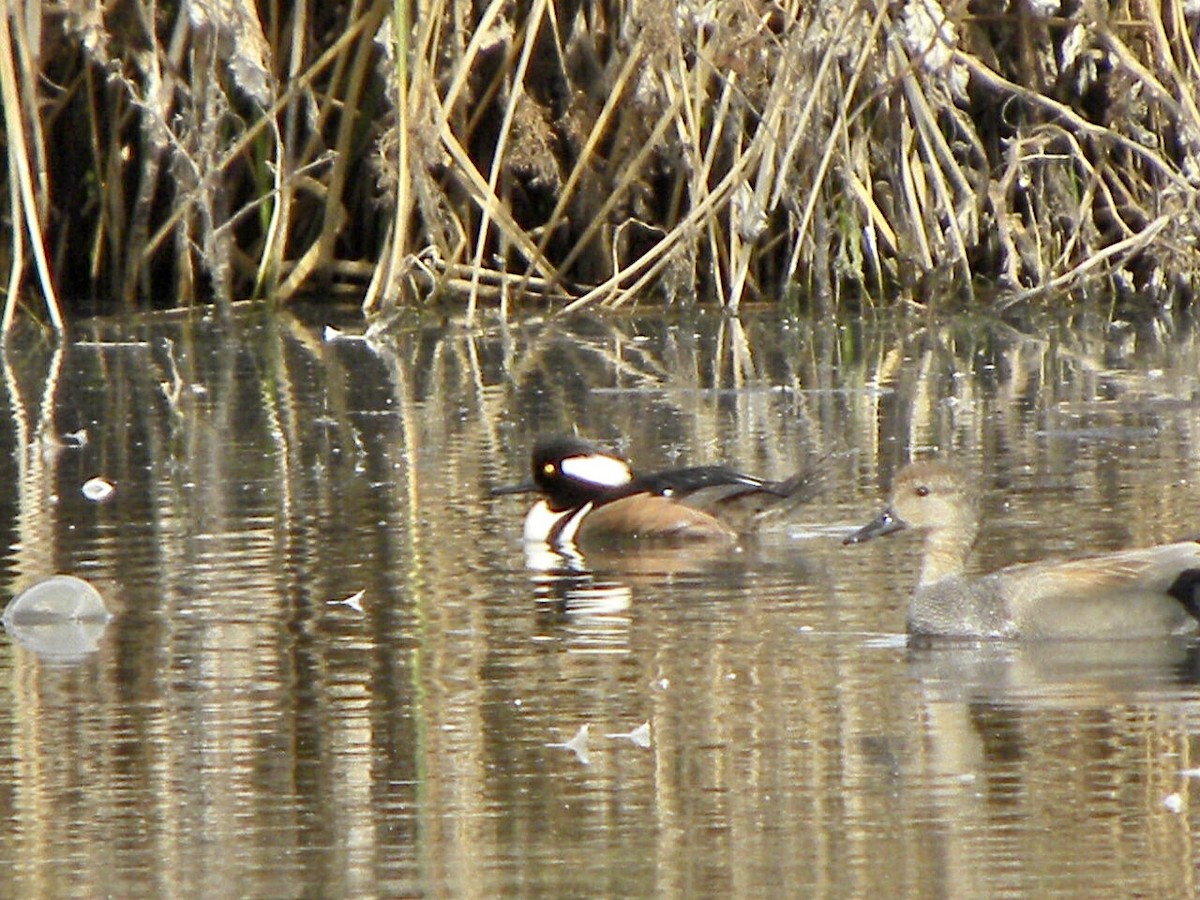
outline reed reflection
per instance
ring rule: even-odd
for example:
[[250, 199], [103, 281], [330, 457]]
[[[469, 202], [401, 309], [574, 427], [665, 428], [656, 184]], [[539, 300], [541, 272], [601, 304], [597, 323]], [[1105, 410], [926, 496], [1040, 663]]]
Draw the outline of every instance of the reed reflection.
[[[52, 566], [113, 587], [125, 606], [88, 660], [71, 671], [45, 669], [31, 654], [0, 654], [0, 757], [8, 759], [13, 801], [3, 836], [14, 892], [216, 894], [234, 882], [250, 893], [494, 895], [539, 885], [547, 893], [769, 893], [783, 883], [814, 894], [851, 883], [857, 892], [966, 895], [1035, 888], [1058, 876], [1080, 895], [1148, 885], [1163, 897], [1191, 892], [1188, 792], [1197, 693], [1185, 660], [1047, 659], [1027, 653], [951, 665], [863, 635], [899, 636], [914, 575], [911, 548], [844, 551], [839, 538], [872, 509], [892, 473], [917, 452], [935, 447], [981, 472], [989, 489], [978, 553], [981, 570], [1026, 559], [1161, 542], [1192, 532], [1200, 497], [1200, 348], [1191, 322], [1118, 325], [1085, 312], [1028, 323], [897, 315], [846, 322], [747, 314], [743, 318], [665, 313], [530, 319], [478, 328], [431, 317], [361, 339], [322, 339], [322, 327], [286, 316], [251, 318], [231, 332], [199, 319], [89, 324], [88, 346], [7, 355], [1, 520], [9, 546], [0, 569], [8, 580]], [[725, 548], [624, 549], [526, 562], [520, 530], [525, 507], [487, 493], [524, 468], [535, 435], [576, 432], [619, 450], [648, 472], [727, 461], [774, 482], [816, 467], [823, 487], [784, 528]], [[590, 764], [545, 744], [566, 741], [590, 723]], [[79, 487], [98, 473], [117, 488], [106, 504], [88, 502]], [[88, 443], [43, 456], [43, 435], [89, 434]], [[58, 859], [85, 859], [89, 874], [69, 884], [52, 872]], [[651, 747], [597, 736], [633, 733], [648, 721]], [[1184, 815], [1162, 805], [1179, 793]], [[361, 610], [331, 601], [361, 596]]]

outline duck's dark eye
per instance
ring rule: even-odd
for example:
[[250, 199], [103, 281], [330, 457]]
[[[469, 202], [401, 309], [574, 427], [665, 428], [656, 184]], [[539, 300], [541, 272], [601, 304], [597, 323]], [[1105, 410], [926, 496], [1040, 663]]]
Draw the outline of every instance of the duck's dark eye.
[[924, 497], [928, 496], [930, 492], [930, 488], [925, 485], [921, 485], [916, 487], [914, 493], [919, 497]]

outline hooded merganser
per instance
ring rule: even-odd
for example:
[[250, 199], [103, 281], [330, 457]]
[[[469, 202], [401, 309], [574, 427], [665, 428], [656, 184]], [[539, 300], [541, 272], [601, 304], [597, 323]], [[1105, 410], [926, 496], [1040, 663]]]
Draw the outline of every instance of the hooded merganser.
[[569, 435], [543, 440], [533, 448], [531, 480], [491, 490], [492, 496], [538, 491], [543, 497], [527, 514], [524, 525], [525, 542], [544, 542], [558, 549], [582, 542], [611, 542], [625, 538], [637, 538], [682, 541], [704, 540], [731, 541], [744, 532], [754, 529], [764, 518], [777, 516], [812, 497], [815, 478], [806, 470], [784, 481], [773, 482], [715, 465], [673, 469], [637, 476], [625, 458]]

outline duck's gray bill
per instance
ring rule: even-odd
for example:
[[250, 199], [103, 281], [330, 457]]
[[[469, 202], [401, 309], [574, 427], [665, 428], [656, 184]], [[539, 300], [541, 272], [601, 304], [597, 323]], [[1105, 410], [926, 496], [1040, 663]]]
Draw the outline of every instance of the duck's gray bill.
[[906, 523], [888, 508], [882, 512], [878, 517], [855, 532], [845, 537], [843, 542], [845, 545], [861, 543], [871, 539], [893, 533], [906, 527]]

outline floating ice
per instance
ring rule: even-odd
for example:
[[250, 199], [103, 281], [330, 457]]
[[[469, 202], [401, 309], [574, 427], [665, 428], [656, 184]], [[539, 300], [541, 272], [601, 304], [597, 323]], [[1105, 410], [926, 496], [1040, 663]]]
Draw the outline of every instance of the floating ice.
[[622, 733], [606, 733], [604, 737], [614, 739], [625, 739], [638, 746], [644, 748], [649, 748], [651, 744], [651, 738], [650, 723], [647, 721], [630, 732]]
[[363, 335], [348, 333], [331, 325], [326, 324], [322, 331], [322, 341], [328, 343], [343, 341], [362, 341], [367, 340]]
[[100, 477], [93, 477], [85, 482], [82, 486], [82, 493], [88, 500], [99, 503], [105, 502], [112, 496], [115, 491], [115, 486], [110, 482]]
[[7, 605], [0, 620], [9, 634], [19, 643], [41, 656], [62, 662], [78, 660], [97, 650], [100, 637], [112, 617], [100, 593], [88, 582], [74, 576], [55, 575], [35, 583], [14, 597]]
[[328, 605], [344, 605], [359, 613], [363, 613], [362, 601], [365, 595], [365, 588], [345, 598], [326, 601]]
[[589, 725], [585, 724], [581, 726], [574, 736], [570, 741], [558, 743], [549, 743], [544, 746], [550, 748], [567, 749], [574, 753], [577, 758], [582, 764], [587, 765], [590, 760], [588, 748]]

